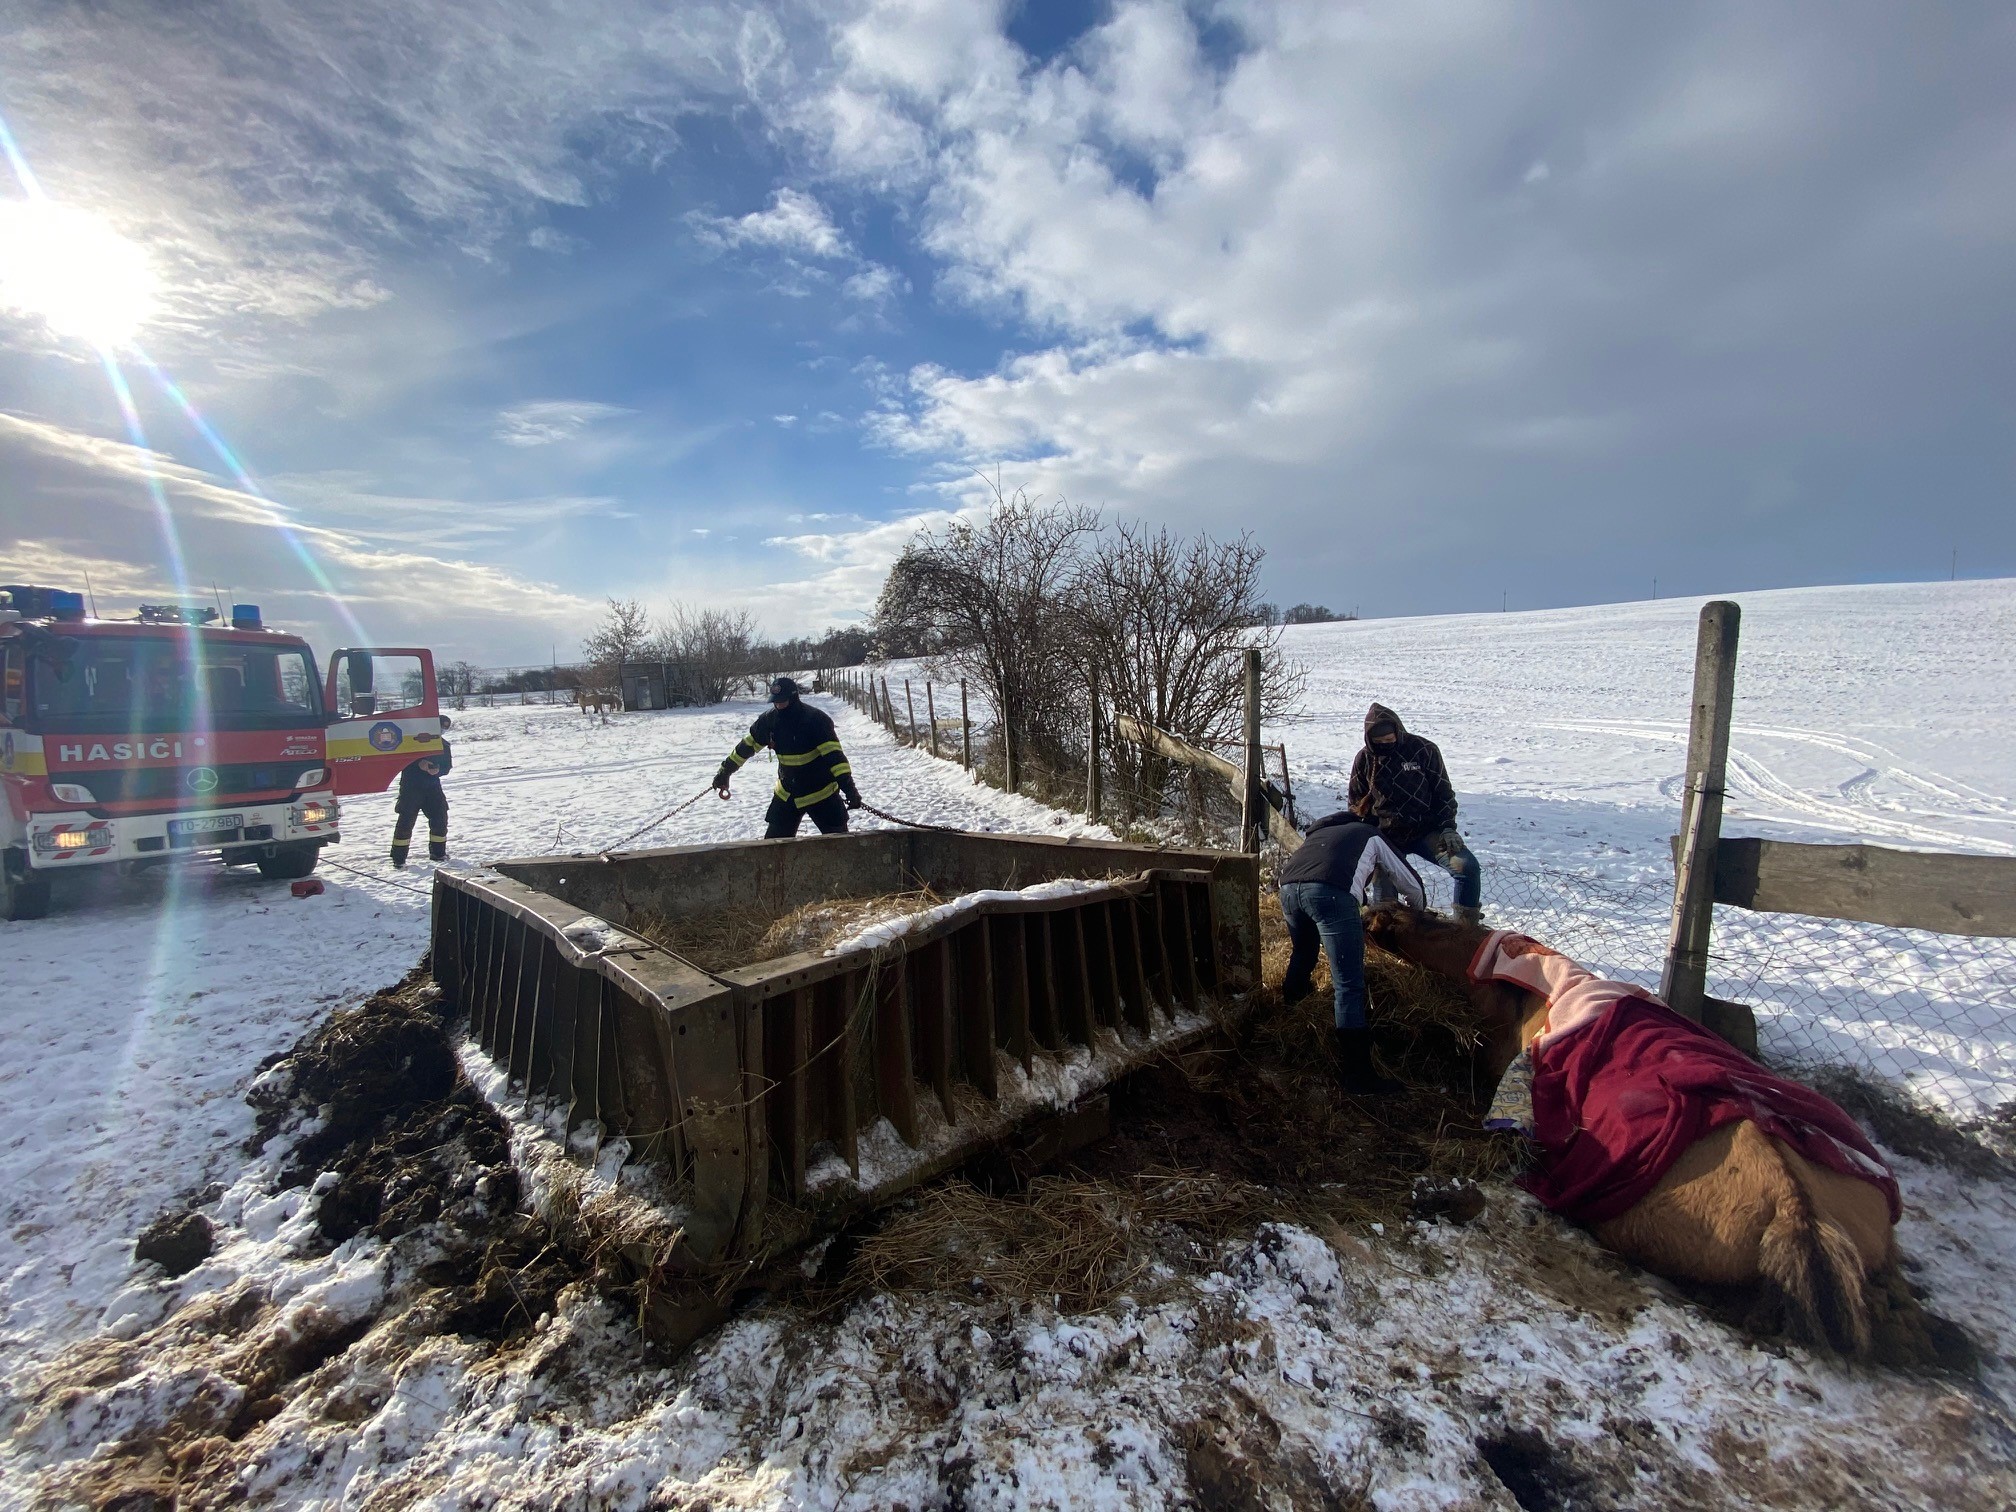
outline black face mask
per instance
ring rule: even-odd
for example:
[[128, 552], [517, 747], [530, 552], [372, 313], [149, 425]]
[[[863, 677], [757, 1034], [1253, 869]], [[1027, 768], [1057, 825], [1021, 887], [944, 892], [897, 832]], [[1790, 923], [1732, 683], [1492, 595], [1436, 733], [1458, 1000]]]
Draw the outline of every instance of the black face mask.
[[1367, 743], [1375, 748], [1390, 749], [1398, 745], [1398, 731], [1389, 725], [1381, 725], [1367, 732]]

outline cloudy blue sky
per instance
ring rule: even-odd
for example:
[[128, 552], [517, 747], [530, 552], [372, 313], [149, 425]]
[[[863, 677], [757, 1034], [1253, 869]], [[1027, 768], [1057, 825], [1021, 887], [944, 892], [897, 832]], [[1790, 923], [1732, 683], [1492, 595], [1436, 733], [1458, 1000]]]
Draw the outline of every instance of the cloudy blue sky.
[[[11, 575], [95, 585], [101, 604], [168, 590], [176, 564], [330, 643], [362, 633], [499, 665], [564, 652], [606, 594], [749, 606], [771, 632], [806, 631], [865, 612], [890, 556], [916, 526], [980, 504], [975, 474], [1189, 529], [1251, 531], [1270, 549], [1269, 590], [1384, 615], [1602, 600], [1850, 580], [2016, 572], [2016, 12], [2004, 4], [1714, 3], [858, 0], [817, 6], [565, 0], [219, 0], [205, 5], [0, 0], [0, 110], [33, 182], [0, 174], [0, 560]], [[239, 460], [227, 461], [145, 366], [146, 354]], [[135, 409], [129, 420], [89, 335], [110, 341]]]

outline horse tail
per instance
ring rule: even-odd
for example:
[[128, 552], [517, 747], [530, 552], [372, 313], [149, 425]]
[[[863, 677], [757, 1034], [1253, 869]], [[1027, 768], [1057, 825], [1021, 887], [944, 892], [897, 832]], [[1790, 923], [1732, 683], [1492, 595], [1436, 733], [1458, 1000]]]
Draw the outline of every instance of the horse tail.
[[1775, 1173], [1772, 1214], [1760, 1238], [1758, 1260], [1764, 1302], [1772, 1307], [1786, 1331], [1802, 1342], [1854, 1356], [1868, 1355], [1872, 1342], [1871, 1305], [1862, 1257], [1853, 1240], [1839, 1225], [1818, 1215], [1809, 1192], [1777, 1143], [1750, 1124], [1744, 1131], [1768, 1152], [1767, 1168]]

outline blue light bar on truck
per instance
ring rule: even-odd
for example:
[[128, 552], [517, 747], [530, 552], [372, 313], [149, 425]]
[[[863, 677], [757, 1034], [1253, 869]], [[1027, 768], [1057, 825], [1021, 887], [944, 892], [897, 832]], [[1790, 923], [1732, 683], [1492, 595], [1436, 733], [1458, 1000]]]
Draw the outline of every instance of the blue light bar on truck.
[[38, 585], [0, 584], [0, 591], [10, 595], [10, 607], [26, 619], [48, 618], [63, 621], [80, 621], [85, 618], [85, 601], [83, 593]]
[[234, 628], [244, 630], [258, 630], [263, 629], [260, 607], [254, 604], [233, 604], [231, 611], [231, 623]]

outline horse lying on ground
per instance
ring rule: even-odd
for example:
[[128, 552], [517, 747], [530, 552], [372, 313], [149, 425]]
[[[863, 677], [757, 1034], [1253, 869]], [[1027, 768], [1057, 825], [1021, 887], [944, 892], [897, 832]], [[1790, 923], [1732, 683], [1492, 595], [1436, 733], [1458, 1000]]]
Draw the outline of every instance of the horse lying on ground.
[[1486, 1070], [1499, 1091], [1489, 1122], [1523, 1127], [1536, 1144], [1537, 1166], [1523, 1181], [1548, 1207], [1588, 1226], [1601, 1244], [1661, 1275], [1750, 1291], [1759, 1322], [1781, 1322], [1793, 1335], [1852, 1355], [1870, 1352], [1873, 1287], [1897, 1295], [1893, 1227], [1901, 1207], [1894, 1178], [1849, 1115], [1821, 1095], [1772, 1074], [1640, 989], [1600, 979], [1535, 940], [1386, 905], [1368, 918], [1366, 936], [1387, 951], [1459, 982], [1484, 1016]]

